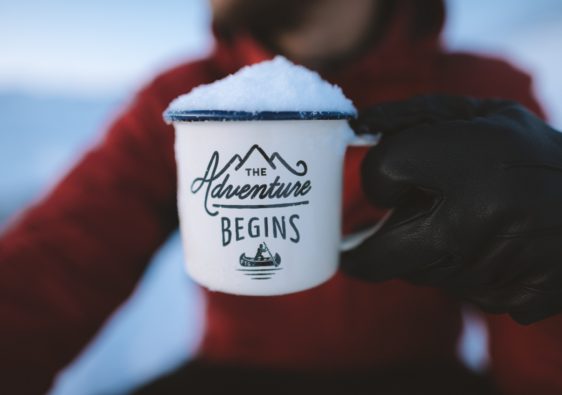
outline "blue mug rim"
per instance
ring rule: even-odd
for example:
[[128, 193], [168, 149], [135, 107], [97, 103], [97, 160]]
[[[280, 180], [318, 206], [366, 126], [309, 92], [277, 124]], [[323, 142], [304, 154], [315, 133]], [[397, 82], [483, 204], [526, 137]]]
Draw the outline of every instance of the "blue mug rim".
[[343, 112], [331, 111], [258, 111], [254, 112], [242, 111], [218, 110], [168, 110], [164, 112], [164, 120], [168, 122], [188, 122], [211, 121], [248, 121], [263, 120], [267, 121], [282, 120], [348, 120], [356, 118], [356, 114]]

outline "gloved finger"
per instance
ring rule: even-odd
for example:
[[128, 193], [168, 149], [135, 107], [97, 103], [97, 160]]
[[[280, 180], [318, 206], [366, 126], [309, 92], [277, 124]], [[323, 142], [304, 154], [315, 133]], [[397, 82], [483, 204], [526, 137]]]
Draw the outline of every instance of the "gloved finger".
[[510, 316], [517, 322], [524, 325], [533, 323], [545, 319], [562, 311], [562, 291], [557, 284], [548, 285], [544, 284], [539, 288], [532, 284], [523, 284], [520, 289], [526, 296], [524, 303], [509, 310]]
[[408, 136], [404, 135], [387, 141], [371, 149], [364, 158], [361, 167], [362, 188], [367, 198], [375, 205], [388, 208], [402, 206], [402, 212], [407, 210], [411, 212], [423, 210], [427, 210], [436, 204], [443, 194], [438, 187], [439, 174], [443, 170], [433, 168], [438, 166], [438, 163], [430, 163], [424, 162], [425, 166], [420, 166], [419, 153], [412, 147], [412, 140], [408, 140]]
[[562, 292], [558, 292], [558, 295], [553, 295], [557, 292], [549, 292], [518, 284], [514, 284], [508, 287], [492, 289], [482, 289], [460, 290], [460, 294], [465, 294], [465, 298], [479, 307], [486, 312], [496, 314], [509, 313], [512, 318], [517, 322], [524, 325], [539, 321], [557, 313], [562, 309], [562, 301], [560, 298]]
[[381, 133], [386, 134], [416, 126], [446, 121], [471, 119], [478, 115], [482, 108], [483, 101], [468, 97], [441, 95], [425, 95], [415, 97], [405, 101], [388, 102], [360, 111], [358, 118], [350, 123], [352, 127], [358, 134], [373, 133]]
[[[520, 133], [522, 140], [525, 136], [536, 135], [535, 139], [539, 140], [545, 139], [546, 135], [551, 136], [560, 136], [560, 133], [547, 124], [529, 109], [518, 103], [513, 101], [495, 100], [488, 100], [482, 103], [483, 110], [487, 116], [487, 122], [494, 125], [501, 130], [512, 125], [509, 131], [513, 134]], [[558, 146], [558, 150], [548, 151], [543, 152], [546, 154], [551, 152], [555, 154], [554, 156], [541, 158], [544, 162], [553, 161], [558, 161], [559, 157], [556, 155], [562, 147], [562, 140], [558, 139], [549, 139], [548, 144], [554, 146]], [[547, 131], [551, 133], [544, 133]]]
[[520, 324], [525, 325], [531, 324], [545, 319], [560, 313], [562, 309], [562, 303], [557, 303], [552, 300], [545, 297], [543, 297], [535, 303], [525, 309], [510, 312], [509, 314], [512, 318], [514, 320]]
[[341, 268], [346, 274], [366, 280], [373, 281], [382, 281], [398, 277], [413, 272], [437, 266], [448, 258], [447, 253], [441, 250], [444, 243], [439, 241], [441, 236], [432, 229], [432, 213], [422, 213], [412, 217], [407, 214], [401, 213], [401, 207], [394, 209], [393, 213], [379, 231], [370, 237], [357, 247], [342, 254], [342, 261]]
[[525, 304], [528, 299], [528, 295], [520, 294], [508, 289], [471, 289], [469, 290], [457, 289], [455, 293], [459, 295], [488, 313], [497, 314], [503, 314], [515, 309], [521, 309], [521, 306]]
[[432, 262], [431, 264], [421, 267], [417, 270], [410, 270], [408, 273], [401, 275], [401, 278], [415, 285], [426, 285], [449, 289], [449, 288], [454, 287], [458, 280], [458, 272], [460, 271], [460, 267], [454, 255], [450, 254], [444, 254], [441, 258]]

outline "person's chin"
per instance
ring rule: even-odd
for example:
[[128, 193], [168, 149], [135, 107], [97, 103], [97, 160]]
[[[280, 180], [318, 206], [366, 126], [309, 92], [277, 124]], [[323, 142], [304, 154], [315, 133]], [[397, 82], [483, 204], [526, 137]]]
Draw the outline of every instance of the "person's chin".
[[264, 35], [268, 35], [296, 26], [302, 19], [314, 0], [309, 0], [306, 2], [295, 0], [210, 0], [213, 17], [213, 24], [222, 30], [227, 31], [245, 30], [259, 33]]

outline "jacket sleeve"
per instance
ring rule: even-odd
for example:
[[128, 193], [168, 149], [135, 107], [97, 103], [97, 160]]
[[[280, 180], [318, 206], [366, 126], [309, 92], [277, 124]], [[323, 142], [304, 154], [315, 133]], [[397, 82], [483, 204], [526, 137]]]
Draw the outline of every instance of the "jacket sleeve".
[[562, 394], [562, 314], [561, 314], [528, 326], [519, 325], [509, 317], [505, 315], [488, 317], [490, 340], [490, 352], [492, 373], [497, 384], [504, 395], [557, 395]]
[[14, 220], [0, 239], [0, 394], [43, 393], [49, 388], [56, 373], [73, 359], [116, 307], [129, 296], [153, 253], [177, 225], [175, 193], [175, 166], [173, 162], [173, 131], [162, 122], [163, 103], [150, 87], [142, 91], [112, 126], [101, 142], [87, 153], [79, 162], [45, 198]]

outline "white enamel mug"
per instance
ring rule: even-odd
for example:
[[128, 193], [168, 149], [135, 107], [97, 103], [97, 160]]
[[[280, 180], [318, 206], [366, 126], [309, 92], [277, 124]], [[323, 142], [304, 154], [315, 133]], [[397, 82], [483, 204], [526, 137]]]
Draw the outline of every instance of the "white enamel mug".
[[351, 114], [316, 112], [262, 112], [256, 113], [221, 111], [169, 111], [165, 113], [166, 121], [174, 123], [176, 136], [175, 145], [178, 181], [178, 203], [181, 235], [185, 253], [186, 270], [195, 281], [211, 290], [240, 295], [282, 295], [312, 288], [330, 279], [336, 272], [341, 251], [359, 243], [377, 229], [372, 229], [341, 242], [342, 175], [345, 151], [349, 144], [374, 145], [375, 139], [360, 140], [347, 124]]

